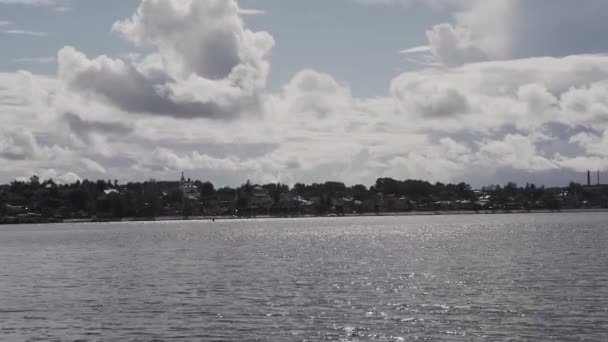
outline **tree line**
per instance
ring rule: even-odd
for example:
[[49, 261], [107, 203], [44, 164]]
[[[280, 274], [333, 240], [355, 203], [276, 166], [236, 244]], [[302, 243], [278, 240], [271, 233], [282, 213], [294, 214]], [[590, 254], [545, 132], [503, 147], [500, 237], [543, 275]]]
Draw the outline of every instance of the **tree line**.
[[80, 181], [70, 184], [58, 184], [51, 180], [41, 180], [35, 175], [27, 181], [15, 181], [0, 187], [0, 217], [29, 214], [47, 218], [63, 219], [92, 217], [114, 219], [127, 218], [152, 218], [161, 216], [224, 215], [247, 216], [263, 214], [274, 215], [293, 215], [304, 214], [321, 215], [331, 213], [359, 213], [389, 211], [438, 210], [556, 209], [589, 207], [608, 208], [608, 191], [604, 188], [589, 188], [573, 182], [568, 187], [548, 189], [530, 184], [521, 187], [512, 182], [503, 186], [493, 185], [475, 191], [468, 183], [432, 183], [421, 180], [397, 180], [390, 178], [380, 178], [370, 187], [360, 184], [350, 186], [340, 182], [331, 182], [308, 184], [298, 183], [292, 186], [276, 183], [256, 185], [248, 181], [240, 186], [216, 188], [213, 183], [197, 180], [189, 182], [197, 188], [195, 195], [186, 196], [180, 186], [180, 182], [152, 180], [122, 184], [115, 180]]

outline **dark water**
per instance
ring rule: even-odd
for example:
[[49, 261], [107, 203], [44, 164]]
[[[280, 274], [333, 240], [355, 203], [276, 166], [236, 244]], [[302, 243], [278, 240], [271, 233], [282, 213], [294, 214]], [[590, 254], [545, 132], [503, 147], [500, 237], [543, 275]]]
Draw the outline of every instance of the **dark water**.
[[554, 214], [550, 215], [521, 215], [273, 220], [209, 222], [15, 226], [0, 227], [0, 341], [444, 341], [608, 341], [608, 214]]

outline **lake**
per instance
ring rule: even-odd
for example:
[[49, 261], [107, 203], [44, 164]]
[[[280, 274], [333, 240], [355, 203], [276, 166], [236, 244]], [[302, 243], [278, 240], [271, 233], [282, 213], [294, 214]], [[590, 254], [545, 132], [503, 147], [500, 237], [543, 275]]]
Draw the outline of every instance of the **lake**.
[[18, 226], [0, 226], [0, 341], [418, 341], [608, 341], [608, 213], [574, 214], [492, 215], [242, 220], [210, 222], [171, 222]]

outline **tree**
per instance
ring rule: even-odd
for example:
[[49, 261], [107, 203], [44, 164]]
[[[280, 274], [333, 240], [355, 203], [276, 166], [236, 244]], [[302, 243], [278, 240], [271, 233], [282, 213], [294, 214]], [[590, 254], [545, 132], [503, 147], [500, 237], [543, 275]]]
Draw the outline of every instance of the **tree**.
[[79, 211], [86, 211], [90, 207], [89, 203], [89, 195], [84, 189], [80, 188], [71, 191], [68, 195], [69, 204], [74, 210]]
[[33, 188], [40, 186], [40, 179], [38, 175], [32, 175], [29, 180], [30, 182], [30, 186], [35, 187]]
[[253, 190], [253, 186], [248, 178], [247, 180], [243, 187], [245, 194], [249, 195], [251, 194]]
[[364, 185], [359, 184], [352, 187], [351, 186], [350, 192], [354, 199], [362, 201], [365, 200], [368, 195], [368, 190], [366, 186]]
[[204, 182], [199, 185], [200, 192], [201, 196], [202, 199], [209, 198], [214, 196], [216, 192], [214, 186], [211, 182]]
[[186, 198], [183, 203], [182, 214], [184, 218], [188, 218], [188, 217], [192, 216], [194, 207], [192, 202], [190, 199]]
[[113, 193], [108, 197], [110, 202], [110, 206], [113, 217], [117, 218], [121, 218], [124, 217], [127, 211], [125, 198], [119, 194], [115, 193]]

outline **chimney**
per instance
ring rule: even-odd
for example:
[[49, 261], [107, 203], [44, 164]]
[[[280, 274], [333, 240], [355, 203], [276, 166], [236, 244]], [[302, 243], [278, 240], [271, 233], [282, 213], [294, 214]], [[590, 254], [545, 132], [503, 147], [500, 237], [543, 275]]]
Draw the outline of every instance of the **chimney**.
[[598, 186], [601, 185], [600, 178], [600, 172], [598, 169], [597, 174], [597, 184]]
[[591, 171], [588, 171], [587, 176], [587, 185], [590, 186], [591, 186]]

